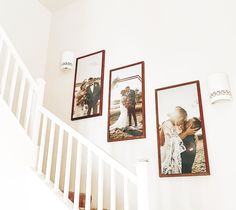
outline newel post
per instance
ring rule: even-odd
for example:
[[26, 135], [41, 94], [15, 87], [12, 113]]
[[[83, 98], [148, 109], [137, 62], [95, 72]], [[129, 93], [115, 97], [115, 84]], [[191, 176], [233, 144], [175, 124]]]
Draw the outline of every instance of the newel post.
[[148, 181], [148, 164], [149, 164], [148, 160], [143, 160], [145, 161], [141, 161], [137, 162], [136, 166], [137, 178], [137, 184], [138, 196], [137, 194], [138, 202], [138, 210], [150, 210], [149, 203], [149, 198]]
[[33, 126], [34, 124], [32, 131], [33, 131], [32, 135], [32, 139], [35, 145], [38, 145], [38, 138], [40, 126], [40, 112], [39, 110], [42, 105], [43, 105], [44, 95], [45, 85], [45, 81], [42, 79], [36, 79], [36, 84], [37, 82], [38, 89], [35, 95], [34, 106], [33, 105], [34, 109]]
[[31, 134], [32, 140], [35, 148], [34, 155], [33, 166], [36, 170], [38, 160], [39, 148], [39, 137], [40, 123], [41, 119], [40, 108], [43, 104], [44, 98], [45, 85], [45, 81], [42, 79], [36, 79], [37, 89], [35, 92], [33, 100], [33, 115], [32, 120], [33, 118], [32, 125], [33, 125], [31, 129], [32, 133]]

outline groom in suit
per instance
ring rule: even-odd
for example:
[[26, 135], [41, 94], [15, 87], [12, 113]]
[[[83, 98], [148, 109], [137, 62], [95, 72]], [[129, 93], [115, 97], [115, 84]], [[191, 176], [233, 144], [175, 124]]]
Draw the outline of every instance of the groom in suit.
[[100, 96], [100, 87], [99, 83], [95, 82], [94, 81], [94, 77], [93, 79], [92, 77], [88, 79], [88, 85], [89, 85], [86, 90], [86, 97], [87, 101], [88, 109], [87, 115], [89, 116], [91, 115], [91, 111], [93, 110], [93, 114], [97, 114], [97, 105], [99, 104]]
[[137, 120], [135, 107], [136, 103], [136, 95], [134, 90], [130, 89], [130, 87], [128, 86], [124, 89], [126, 89], [126, 92], [128, 100], [128, 107], [127, 105], [129, 120], [129, 126], [133, 125], [132, 124], [132, 116], [135, 124], [135, 127], [137, 127]]

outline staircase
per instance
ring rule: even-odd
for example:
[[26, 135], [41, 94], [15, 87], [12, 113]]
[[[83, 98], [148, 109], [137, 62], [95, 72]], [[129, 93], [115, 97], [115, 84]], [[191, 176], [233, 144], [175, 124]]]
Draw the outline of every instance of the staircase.
[[[27, 135], [26, 141], [31, 141], [34, 148], [34, 153], [32, 158], [33, 162], [32, 166], [36, 174], [43, 179], [46, 185], [50, 186], [48, 190], [52, 189], [59, 199], [60, 199], [67, 205], [69, 209], [101, 210], [105, 209], [114, 210], [149, 210], [148, 181], [147, 168], [148, 163], [145, 161], [141, 161], [136, 164], [136, 174], [131, 172], [121, 164], [101, 149], [96, 146], [49, 111], [43, 106], [44, 90], [45, 82], [41, 79], [34, 80], [27, 68], [3, 29], [0, 25], [0, 98], [8, 106], [8, 111], [14, 114], [15, 120]], [[0, 121], [4, 120], [0, 116]]]

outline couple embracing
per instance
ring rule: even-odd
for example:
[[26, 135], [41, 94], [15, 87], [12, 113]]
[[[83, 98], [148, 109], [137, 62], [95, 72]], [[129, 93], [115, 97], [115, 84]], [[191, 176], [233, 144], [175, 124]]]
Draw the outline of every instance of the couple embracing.
[[[111, 132], [116, 130], [117, 129], [125, 129], [128, 127], [135, 129], [137, 126], [136, 108], [135, 110], [136, 102], [136, 94], [134, 90], [130, 89], [130, 88], [128, 85], [125, 89], [121, 90], [120, 107], [120, 114], [118, 119], [114, 124], [110, 126], [110, 130]], [[132, 125], [132, 118], [134, 122], [134, 128]]]
[[195, 135], [196, 132], [201, 129], [201, 122], [198, 118], [194, 117], [187, 120], [187, 114], [186, 110], [179, 106], [176, 106], [173, 113], [169, 114], [169, 119], [162, 124], [159, 133], [159, 138], [161, 149], [161, 174], [185, 174], [192, 173], [193, 166], [196, 155], [196, 141], [197, 139]]

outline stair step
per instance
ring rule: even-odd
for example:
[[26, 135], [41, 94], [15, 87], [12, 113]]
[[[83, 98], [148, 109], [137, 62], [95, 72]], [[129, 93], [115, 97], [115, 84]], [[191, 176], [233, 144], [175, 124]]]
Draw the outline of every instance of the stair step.
[[[80, 193], [79, 208], [85, 208], [86, 196], [86, 194], [84, 193]], [[69, 192], [69, 194], [68, 198], [74, 203], [74, 192]], [[92, 197], [91, 195], [90, 203], [92, 203]]]
[[[97, 208], [91, 208], [91, 210], [97, 210]], [[80, 208], [80, 210], [85, 210], [85, 208]], [[108, 209], [104, 209], [102, 210], [106, 210]]]
[[[97, 208], [93, 208], [90, 210], [97, 210]], [[106, 210], [108, 209], [104, 209], [102, 210]]]
[[[84, 210], [85, 209], [86, 195], [85, 193], [80, 193], [80, 194], [79, 209], [82, 210]], [[74, 192], [69, 192], [69, 194], [68, 198], [74, 203]], [[97, 210], [97, 208], [91, 208], [91, 210]], [[92, 202], [92, 195], [91, 197], [91, 204]], [[106, 210], [108, 209], [104, 209], [102, 210]]]

